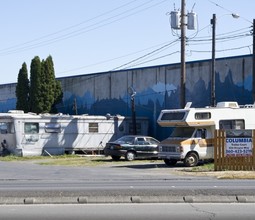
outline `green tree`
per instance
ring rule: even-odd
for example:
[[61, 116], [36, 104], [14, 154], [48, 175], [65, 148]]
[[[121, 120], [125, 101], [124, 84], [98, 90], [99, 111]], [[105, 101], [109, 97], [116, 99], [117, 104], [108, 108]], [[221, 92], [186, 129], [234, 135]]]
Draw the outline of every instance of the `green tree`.
[[56, 104], [62, 102], [63, 94], [60, 82], [55, 79], [55, 76], [53, 60], [51, 56], [48, 56], [46, 60], [42, 60], [37, 56], [31, 61], [30, 72], [30, 86], [28, 80], [26, 64], [24, 63], [21, 70], [20, 70], [18, 78], [18, 82], [16, 90], [17, 102], [17, 109], [23, 110], [26, 112], [31, 111], [35, 113], [44, 113], [48, 112], [55, 113], [57, 112]]
[[47, 59], [42, 61], [42, 75], [44, 80], [43, 81], [43, 91], [44, 107], [44, 111], [53, 113], [57, 112], [56, 105], [57, 104], [62, 101], [63, 94], [60, 82], [55, 79], [55, 74], [53, 60], [51, 56], [48, 56]]
[[22, 64], [22, 68], [19, 71], [17, 83], [16, 90], [16, 99], [17, 97], [16, 108], [18, 110], [24, 110], [22, 111], [27, 112], [30, 110], [29, 101], [29, 83], [27, 67], [26, 63], [25, 62]]
[[41, 62], [39, 57], [37, 56], [32, 60], [30, 68], [30, 110], [33, 112], [38, 113], [42, 113], [43, 111], [43, 107], [44, 105], [42, 95], [42, 87], [43, 81], [41, 71]]

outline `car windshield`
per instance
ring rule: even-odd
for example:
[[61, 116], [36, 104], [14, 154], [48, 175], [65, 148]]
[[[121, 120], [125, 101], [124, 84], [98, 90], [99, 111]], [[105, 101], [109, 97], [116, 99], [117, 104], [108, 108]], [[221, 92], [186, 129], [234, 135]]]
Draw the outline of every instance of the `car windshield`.
[[194, 133], [195, 128], [191, 127], [177, 127], [177, 129], [176, 127], [170, 136], [171, 137], [186, 138], [191, 138], [193, 133]]
[[125, 137], [122, 137], [115, 141], [116, 143], [120, 143], [133, 144], [134, 142], [134, 137], [127, 136], [123, 136]]

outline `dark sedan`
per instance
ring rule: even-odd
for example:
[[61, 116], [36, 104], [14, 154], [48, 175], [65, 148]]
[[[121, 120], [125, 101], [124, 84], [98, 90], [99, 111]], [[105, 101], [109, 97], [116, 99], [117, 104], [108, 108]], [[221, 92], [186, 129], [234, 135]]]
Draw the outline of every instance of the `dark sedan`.
[[151, 137], [147, 136], [132, 135], [128, 135], [120, 138], [113, 142], [108, 142], [105, 147], [104, 150], [104, 154], [107, 156], [111, 156], [113, 160], [118, 160], [122, 157], [125, 157], [126, 160], [131, 161], [135, 159], [136, 158], [157, 158], [158, 156], [158, 147], [159, 141]]

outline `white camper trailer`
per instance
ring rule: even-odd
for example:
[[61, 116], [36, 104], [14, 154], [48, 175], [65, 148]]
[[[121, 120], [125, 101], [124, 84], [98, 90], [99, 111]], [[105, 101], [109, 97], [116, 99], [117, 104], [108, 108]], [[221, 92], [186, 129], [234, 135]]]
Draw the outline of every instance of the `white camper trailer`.
[[173, 133], [159, 144], [159, 158], [162, 158], [167, 165], [175, 165], [179, 161], [184, 161], [186, 166], [196, 166], [199, 160], [210, 159], [214, 159], [214, 150], [213, 141], [215, 129], [233, 129], [237, 130], [242, 129], [255, 129], [255, 105], [250, 105], [240, 106], [235, 102], [219, 102], [216, 107], [194, 108], [190, 108], [191, 103], [188, 103], [184, 109], [162, 110], [157, 121], [160, 126], [165, 127], [174, 127]]
[[[47, 114], [24, 113], [23, 111], [14, 111], [16, 110], [5, 113], [0, 113], [0, 137], [2, 154], [7, 151], [15, 155], [26, 156], [49, 154], [57, 155], [67, 153], [74, 153], [78, 151], [86, 153], [96, 151], [102, 151], [107, 141], [114, 140], [122, 136], [130, 133], [130, 129], [132, 129], [132, 119], [121, 116], [102, 116], [80, 115], [75, 116], [60, 114], [55, 115]], [[145, 118], [137, 118], [137, 130], [140, 134], [147, 135], [148, 131], [148, 120]]]

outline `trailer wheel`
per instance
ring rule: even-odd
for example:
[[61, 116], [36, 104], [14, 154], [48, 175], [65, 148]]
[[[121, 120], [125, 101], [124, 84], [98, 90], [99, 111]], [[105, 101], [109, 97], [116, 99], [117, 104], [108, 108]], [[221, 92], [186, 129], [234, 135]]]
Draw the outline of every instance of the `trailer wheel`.
[[125, 156], [125, 158], [127, 161], [131, 161], [135, 159], [135, 153], [132, 151], [128, 151]]
[[111, 155], [112, 159], [112, 160], [116, 161], [120, 160], [121, 156], [119, 156]]
[[177, 160], [175, 159], [164, 159], [165, 164], [168, 166], [175, 166], [177, 162]]
[[184, 160], [184, 162], [185, 166], [190, 167], [196, 166], [198, 163], [198, 157], [196, 153], [192, 152], [188, 154], [187, 155]]

